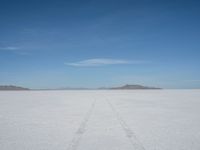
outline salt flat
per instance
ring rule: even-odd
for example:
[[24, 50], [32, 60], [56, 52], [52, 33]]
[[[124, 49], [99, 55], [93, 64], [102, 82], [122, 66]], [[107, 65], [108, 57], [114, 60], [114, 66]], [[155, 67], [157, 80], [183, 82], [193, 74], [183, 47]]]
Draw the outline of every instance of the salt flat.
[[91, 90], [89, 91], [84, 91], [5, 91], [0, 92], [0, 150], [135, 150], [200, 150], [200, 90], [120, 90]]

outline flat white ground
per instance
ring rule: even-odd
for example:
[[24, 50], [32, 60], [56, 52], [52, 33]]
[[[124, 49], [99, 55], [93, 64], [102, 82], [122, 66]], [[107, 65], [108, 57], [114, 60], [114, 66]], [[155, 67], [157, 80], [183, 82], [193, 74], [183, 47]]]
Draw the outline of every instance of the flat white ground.
[[200, 150], [200, 90], [136, 90], [122, 91], [118, 90], [112, 91], [100, 91], [44, 91], [0, 92], [0, 150]]

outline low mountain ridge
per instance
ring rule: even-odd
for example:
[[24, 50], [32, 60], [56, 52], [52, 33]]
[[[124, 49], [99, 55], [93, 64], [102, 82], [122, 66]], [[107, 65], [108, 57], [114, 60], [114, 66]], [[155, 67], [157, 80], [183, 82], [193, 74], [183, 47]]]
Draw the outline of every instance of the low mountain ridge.
[[94, 88], [76, 88], [78, 87], [73, 88], [67, 87], [68, 88], [63, 88], [47, 89], [31, 89], [18, 86], [10, 85], [0, 85], [0, 91], [7, 91], [11, 90], [15, 91], [26, 90], [130, 90], [145, 89], [162, 89], [160, 88], [155, 87], [151, 87], [135, 84], [125, 84], [127, 85], [116, 87], [110, 87]]
[[128, 85], [124, 85], [124, 86], [109, 88], [115, 90], [119, 89], [120, 91], [120, 89], [122, 90], [125, 89], [123, 90], [130, 89], [162, 89], [160, 88], [155, 87], [151, 87], [140, 85], [135, 84], [137, 85], [132, 85], [126, 84]]
[[0, 85], [0, 90], [6, 91], [11, 90], [28, 90], [30, 89], [22, 87], [11, 85]]

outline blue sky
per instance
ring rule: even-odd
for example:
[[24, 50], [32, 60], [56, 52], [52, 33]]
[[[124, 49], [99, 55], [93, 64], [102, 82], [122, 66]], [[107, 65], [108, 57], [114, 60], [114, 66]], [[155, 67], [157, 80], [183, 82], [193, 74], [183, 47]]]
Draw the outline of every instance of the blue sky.
[[166, 88], [200, 88], [200, 5], [200, 1], [190, 0], [87, 0], [81, 1], [75, 0], [71, 1], [65, 0], [21, 0], [17, 1], [13, 0], [0, 0], [0, 85], [9, 84], [19, 85], [31, 88], [83, 87], [90, 87], [113, 86], [125, 84], [141, 84]]

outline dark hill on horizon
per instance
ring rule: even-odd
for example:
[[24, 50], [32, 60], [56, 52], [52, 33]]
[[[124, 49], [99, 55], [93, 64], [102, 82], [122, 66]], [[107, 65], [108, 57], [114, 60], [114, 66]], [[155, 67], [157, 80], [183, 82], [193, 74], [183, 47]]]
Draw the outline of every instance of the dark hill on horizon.
[[30, 89], [22, 87], [11, 85], [0, 85], [0, 91], [6, 91], [11, 90], [15, 91], [22, 90], [30, 90]]
[[126, 90], [126, 89], [128, 90], [131, 89], [129, 90], [134, 89], [162, 89], [160, 88], [155, 87], [151, 87], [140, 85], [130, 85], [129, 84], [119, 87], [114, 87], [109, 89], [116, 90]]

